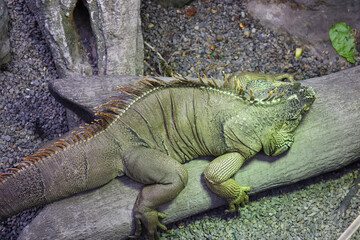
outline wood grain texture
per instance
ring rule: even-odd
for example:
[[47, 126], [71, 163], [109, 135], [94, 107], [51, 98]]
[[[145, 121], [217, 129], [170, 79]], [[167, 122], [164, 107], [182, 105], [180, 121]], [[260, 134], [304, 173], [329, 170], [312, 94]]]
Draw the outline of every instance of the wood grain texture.
[[[252, 186], [252, 194], [276, 187], [294, 183], [301, 180], [340, 168], [359, 159], [360, 153], [360, 67], [355, 67], [347, 70], [326, 76], [305, 80], [301, 84], [313, 87], [317, 91], [318, 97], [311, 109], [306, 115], [295, 134], [295, 142], [289, 152], [277, 157], [268, 157], [262, 154], [257, 155], [246, 163], [235, 176], [235, 180], [242, 185]], [[132, 207], [142, 186], [125, 177], [121, 177], [101, 188], [63, 200], [56, 202], [45, 207], [35, 219], [25, 229], [19, 239], [125, 239], [132, 231]], [[169, 223], [227, 203], [223, 200], [216, 196], [207, 189], [203, 180], [202, 173], [209, 161], [204, 159], [191, 161], [185, 165], [189, 172], [189, 182], [187, 186], [176, 199], [160, 208], [168, 217], [162, 222]], [[92, 84], [90, 80], [80, 86], [85, 95], [73, 101], [80, 103], [89, 96]], [[99, 92], [106, 96], [105, 92], [110, 89], [102, 82], [97, 85], [98, 92], [93, 96], [99, 97]], [[120, 85], [129, 77], [111, 77], [111, 84]], [[65, 86], [73, 92], [74, 86]], [[93, 104], [87, 104], [86, 108], [91, 109]], [[81, 82], [73, 81], [70, 85]], [[62, 92], [62, 96], [67, 95]]]

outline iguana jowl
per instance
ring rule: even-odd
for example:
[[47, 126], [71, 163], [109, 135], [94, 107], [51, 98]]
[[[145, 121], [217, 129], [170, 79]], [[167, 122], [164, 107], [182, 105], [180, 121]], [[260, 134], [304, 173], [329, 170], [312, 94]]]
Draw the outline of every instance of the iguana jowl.
[[[0, 220], [28, 208], [47, 203], [90, 189], [103, 185], [118, 176], [125, 175], [139, 182], [147, 184], [142, 190], [136, 202], [134, 209], [136, 228], [135, 237], [141, 235], [141, 224], [145, 225], [150, 239], [158, 239], [157, 227], [166, 229], [158, 220], [165, 215], [156, 211], [157, 207], [175, 198], [187, 184], [187, 172], [182, 163], [200, 156], [215, 156], [204, 172], [205, 180], [211, 190], [228, 201], [232, 212], [248, 202], [247, 192], [251, 187], [241, 187], [231, 178], [245, 161], [263, 149], [266, 154], [274, 156], [286, 151], [293, 143], [293, 133], [303, 115], [310, 107], [316, 97], [314, 90], [294, 82], [289, 74], [271, 75], [248, 73], [233, 75], [223, 83], [213, 81], [200, 82], [181, 79], [168, 83], [156, 79], [140, 81], [137, 86], [119, 88], [128, 97], [120, 97], [102, 105], [97, 113], [102, 118], [82, 127], [71, 135], [26, 158], [15, 167], [0, 175]], [[281, 82], [286, 77], [292, 82]]]

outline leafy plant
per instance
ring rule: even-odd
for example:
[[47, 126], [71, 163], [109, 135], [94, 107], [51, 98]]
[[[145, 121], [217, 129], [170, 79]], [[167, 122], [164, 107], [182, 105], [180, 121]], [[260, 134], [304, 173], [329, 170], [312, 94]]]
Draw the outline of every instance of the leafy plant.
[[355, 46], [356, 46], [356, 36], [353, 29], [345, 23], [343, 22], [339, 22], [331, 27], [329, 31], [329, 35], [333, 46], [339, 55], [344, 57], [351, 63], [355, 63], [356, 54], [357, 54]]

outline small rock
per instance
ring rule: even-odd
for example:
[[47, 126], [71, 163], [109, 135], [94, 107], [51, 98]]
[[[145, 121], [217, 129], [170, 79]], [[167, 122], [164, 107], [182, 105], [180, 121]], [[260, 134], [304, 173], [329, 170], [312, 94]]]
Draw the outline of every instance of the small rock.
[[216, 14], [217, 13], [217, 9], [215, 8], [211, 8], [210, 12], [211, 10], [211, 13]]
[[223, 41], [224, 40], [224, 36], [221, 34], [219, 34], [216, 36], [216, 40], [219, 41]]
[[3, 139], [8, 142], [12, 139], [11, 138], [9, 135], [5, 135], [4, 137], [3, 135]]
[[189, 18], [193, 16], [197, 13], [197, 10], [193, 7], [189, 7], [185, 9], [185, 18]]

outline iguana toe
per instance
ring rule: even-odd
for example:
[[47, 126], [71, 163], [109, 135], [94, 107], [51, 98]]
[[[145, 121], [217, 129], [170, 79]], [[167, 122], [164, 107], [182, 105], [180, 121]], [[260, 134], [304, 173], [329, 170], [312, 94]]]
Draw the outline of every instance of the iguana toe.
[[240, 207], [244, 207], [249, 201], [249, 197], [246, 192], [248, 192], [252, 189], [249, 187], [240, 187], [240, 192], [238, 196], [234, 199], [229, 201], [229, 209], [225, 211], [228, 212], [237, 212], [239, 208]]
[[164, 225], [160, 223], [159, 218], [165, 218], [166, 216], [164, 213], [158, 212], [155, 210], [151, 210], [147, 211], [143, 211], [145, 212], [137, 211], [135, 213], [135, 234], [128, 237], [132, 239], [139, 238], [141, 235], [142, 229], [142, 225], [144, 225], [147, 231], [147, 233], [149, 240], [156, 240], [160, 238], [160, 236], [157, 230], [158, 227], [165, 231], [168, 229]]
[[[160, 221], [158, 221], [157, 226], [158, 227], [165, 231], [167, 231], [167, 230], [166, 226], [160, 223]], [[158, 217], [163, 219], [164, 218], [168, 217], [164, 214], [165, 213], [158, 212]]]
[[167, 216], [167, 215], [161, 212], [158, 212], [158, 217], [163, 219], [164, 218], [168, 217]]

